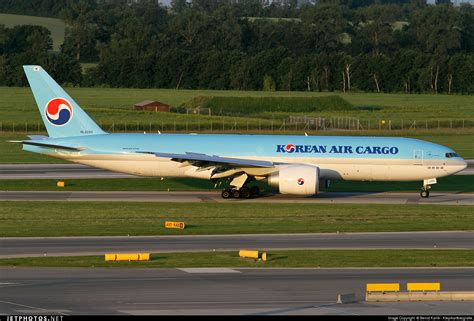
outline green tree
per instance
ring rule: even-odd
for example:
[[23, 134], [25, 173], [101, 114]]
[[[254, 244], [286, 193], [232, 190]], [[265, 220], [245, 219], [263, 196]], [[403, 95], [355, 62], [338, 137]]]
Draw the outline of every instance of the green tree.
[[309, 46], [313, 52], [330, 52], [336, 50], [342, 46], [341, 38], [343, 32], [347, 29], [349, 24], [345, 16], [345, 8], [338, 5], [330, 5], [323, 4], [319, 5], [316, 5], [307, 9], [301, 13], [301, 18], [303, 21], [303, 30], [304, 36], [307, 40]]
[[274, 79], [270, 76], [266, 75], [264, 78], [263, 83], [263, 91], [275, 91], [276, 89], [276, 85]]
[[76, 61], [81, 61], [81, 55], [86, 54], [88, 60], [97, 58], [95, 49], [96, 43], [97, 28], [95, 24], [93, 24], [94, 17], [93, 13], [94, 5], [90, 2], [83, 0], [76, 2], [72, 2], [71, 5], [62, 10], [60, 14], [63, 20], [66, 22], [67, 26], [65, 40], [62, 51], [75, 57]]
[[446, 56], [461, 47], [461, 30], [463, 29], [461, 17], [457, 9], [450, 6], [429, 6], [420, 11], [415, 11], [411, 17], [410, 26], [414, 36], [421, 46], [421, 49], [428, 53], [438, 56]]
[[170, 4], [171, 4], [171, 8], [174, 12], [179, 13], [183, 11], [184, 10], [190, 6], [186, 0], [172, 0]]
[[374, 56], [377, 56], [383, 52], [388, 52], [394, 40], [393, 37], [393, 24], [401, 17], [401, 8], [396, 5], [373, 5], [371, 6], [359, 9], [356, 15], [355, 26], [351, 36], [355, 43], [353, 46], [359, 45], [361, 49], [365, 52], [371, 51]]

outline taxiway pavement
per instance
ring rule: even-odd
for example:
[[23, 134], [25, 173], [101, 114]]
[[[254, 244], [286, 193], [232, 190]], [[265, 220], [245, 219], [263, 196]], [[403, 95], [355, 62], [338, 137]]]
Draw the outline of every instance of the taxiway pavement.
[[253, 203], [323, 203], [370, 204], [419, 204], [442, 205], [474, 205], [474, 193], [453, 193], [443, 192], [431, 193], [429, 198], [421, 198], [418, 193], [387, 192], [378, 193], [373, 192], [322, 192], [317, 195], [309, 197], [277, 194], [269, 194], [250, 199], [222, 199], [219, 191], [196, 191], [184, 192], [180, 191], [160, 192], [137, 191], [133, 192], [117, 191], [0, 191], [0, 201], [111, 201], [122, 202], [126, 201], [133, 202], [230, 202]]
[[316, 233], [294, 234], [201, 235], [187, 236], [138, 236], [88, 237], [22, 237], [0, 238], [0, 258], [58, 256], [101, 255], [106, 253], [127, 252], [178, 252], [251, 249], [269, 250], [284, 249], [470, 249], [474, 248], [474, 231], [447, 231], [445, 232], [386, 232], [364, 233]]
[[[398, 302], [386, 303], [364, 302], [365, 283], [400, 283], [401, 290], [406, 290], [406, 282], [440, 282], [442, 290], [473, 291], [474, 268], [392, 268], [382, 269], [373, 268], [355, 269], [249, 269], [237, 268], [167, 269], [77, 268], [34, 268], [0, 267], [0, 314], [44, 314], [149, 315], [167, 314], [268, 315], [336, 314], [341, 315], [374, 314], [405, 315], [473, 315], [474, 309], [472, 302]], [[351, 304], [336, 304], [337, 294], [354, 293], [359, 302]]]

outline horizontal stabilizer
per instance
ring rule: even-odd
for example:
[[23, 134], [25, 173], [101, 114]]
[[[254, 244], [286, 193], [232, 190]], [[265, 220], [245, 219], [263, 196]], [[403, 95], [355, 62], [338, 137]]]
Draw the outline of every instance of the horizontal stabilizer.
[[37, 141], [11, 141], [21, 143], [27, 145], [37, 146], [47, 148], [61, 149], [65, 150], [74, 151], [81, 151], [85, 149], [86, 148], [81, 147], [77, 147], [60, 145], [44, 143]]

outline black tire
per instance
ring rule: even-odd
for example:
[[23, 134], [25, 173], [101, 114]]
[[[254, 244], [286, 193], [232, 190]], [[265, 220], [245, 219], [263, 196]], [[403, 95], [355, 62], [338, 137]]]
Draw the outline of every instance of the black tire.
[[244, 186], [240, 190], [241, 196], [242, 198], [246, 198], [247, 199], [251, 197], [251, 193], [249, 188]]
[[232, 197], [235, 198], [236, 198], [236, 199], [241, 197], [241, 192], [237, 189], [235, 189], [231, 191]]
[[423, 198], [428, 198], [429, 196], [429, 191], [427, 190], [423, 190], [420, 192], [420, 196]]
[[230, 190], [226, 189], [227, 190], [223, 190], [221, 194], [222, 198], [226, 199], [230, 199], [232, 196], [232, 194]]
[[254, 186], [250, 188], [250, 192], [252, 196], [255, 196], [260, 194], [260, 190], [258, 186]]

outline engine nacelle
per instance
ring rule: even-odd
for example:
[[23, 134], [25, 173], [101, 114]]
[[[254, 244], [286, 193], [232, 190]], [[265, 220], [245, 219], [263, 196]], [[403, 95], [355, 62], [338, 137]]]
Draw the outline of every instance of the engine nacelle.
[[284, 194], [303, 195], [314, 195], [319, 193], [319, 168], [315, 166], [303, 165], [290, 165], [292, 166], [283, 167], [276, 173], [271, 174], [268, 178], [268, 184], [279, 188], [280, 193]]

